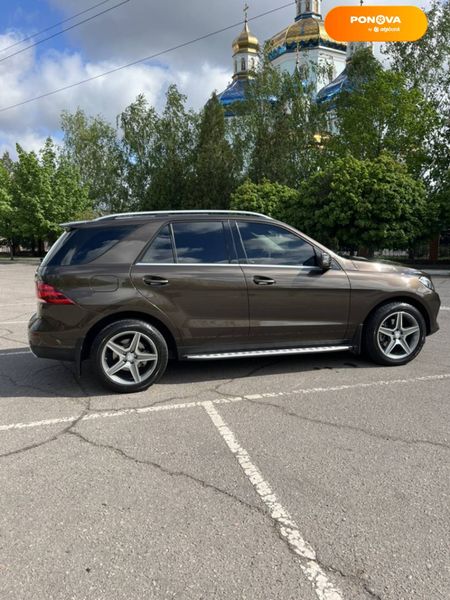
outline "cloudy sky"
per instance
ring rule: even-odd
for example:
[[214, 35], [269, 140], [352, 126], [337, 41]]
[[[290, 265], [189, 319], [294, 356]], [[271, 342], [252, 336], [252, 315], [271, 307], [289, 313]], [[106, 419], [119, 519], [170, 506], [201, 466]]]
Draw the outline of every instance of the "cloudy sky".
[[[112, 121], [140, 93], [145, 93], [150, 102], [161, 108], [167, 86], [175, 82], [188, 97], [190, 105], [196, 108], [202, 105], [214, 89], [222, 92], [231, 78], [231, 44], [233, 37], [239, 33], [240, 27], [160, 57], [21, 107], [5, 111], [1, 109], [47, 92], [115, 68], [241, 21], [243, 1], [236, 0], [129, 0], [120, 6], [86, 23], [35, 47], [11, 56], [31, 44], [34, 40], [7, 48], [18, 41], [98, 3], [102, 0], [13, 0], [0, 3], [0, 152], [13, 149], [17, 141], [28, 150], [38, 149], [47, 135], [59, 136], [59, 115], [63, 109], [72, 111], [81, 106], [88, 114], [101, 114]], [[261, 40], [269, 38], [295, 19], [295, 4], [252, 22], [250, 27]], [[249, 0], [251, 17], [286, 4], [289, 0]], [[107, 0], [100, 7], [62, 25], [68, 27], [125, 0]], [[345, 4], [356, 5], [358, 0], [323, 0], [323, 14], [335, 6]], [[428, 0], [395, 0], [396, 4], [426, 5]], [[57, 28], [39, 36], [36, 40], [55, 33]], [[374, 4], [390, 4], [395, 2], [380, 0]]]

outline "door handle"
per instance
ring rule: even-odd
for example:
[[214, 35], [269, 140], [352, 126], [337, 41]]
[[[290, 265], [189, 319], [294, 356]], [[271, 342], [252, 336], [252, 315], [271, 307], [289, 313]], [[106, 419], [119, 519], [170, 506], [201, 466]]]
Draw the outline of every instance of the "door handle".
[[143, 279], [144, 284], [153, 287], [158, 287], [165, 286], [169, 284], [168, 280], [161, 277], [153, 276], [144, 276]]
[[275, 280], [268, 277], [260, 276], [254, 276], [253, 280], [256, 285], [267, 286], [271, 286], [276, 284]]

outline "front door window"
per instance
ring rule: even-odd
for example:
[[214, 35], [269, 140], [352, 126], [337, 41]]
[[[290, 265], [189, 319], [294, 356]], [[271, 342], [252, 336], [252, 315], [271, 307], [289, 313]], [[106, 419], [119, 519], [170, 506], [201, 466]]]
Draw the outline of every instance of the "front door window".
[[267, 223], [262, 223], [240, 222], [238, 226], [248, 263], [256, 265], [305, 266], [316, 266], [316, 255], [313, 246], [301, 238], [278, 226]]

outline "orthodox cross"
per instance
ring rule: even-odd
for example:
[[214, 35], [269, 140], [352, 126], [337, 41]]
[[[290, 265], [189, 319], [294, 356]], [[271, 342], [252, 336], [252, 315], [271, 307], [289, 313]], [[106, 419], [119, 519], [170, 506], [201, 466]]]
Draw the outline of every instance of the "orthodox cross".
[[248, 21], [248, 13], [249, 7], [247, 3], [247, 1], [244, 6], [244, 10], [245, 20], [246, 24]]

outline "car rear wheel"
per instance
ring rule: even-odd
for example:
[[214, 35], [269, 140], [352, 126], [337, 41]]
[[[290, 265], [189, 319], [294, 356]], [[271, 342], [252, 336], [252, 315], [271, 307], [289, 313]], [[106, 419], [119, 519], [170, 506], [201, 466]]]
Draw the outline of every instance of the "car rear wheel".
[[143, 321], [135, 320], [122, 320], [106, 326], [97, 336], [93, 344], [92, 354], [95, 370], [101, 382], [111, 390], [121, 393], [129, 393], [141, 391], [146, 389], [159, 380], [166, 370], [168, 359], [168, 350], [166, 341], [160, 332], [154, 327]]
[[364, 346], [367, 356], [379, 364], [389, 366], [398, 366], [407, 364], [415, 358], [422, 350], [426, 337], [426, 323], [420, 311], [412, 305], [398, 302], [382, 306], [372, 314], [364, 328]]

